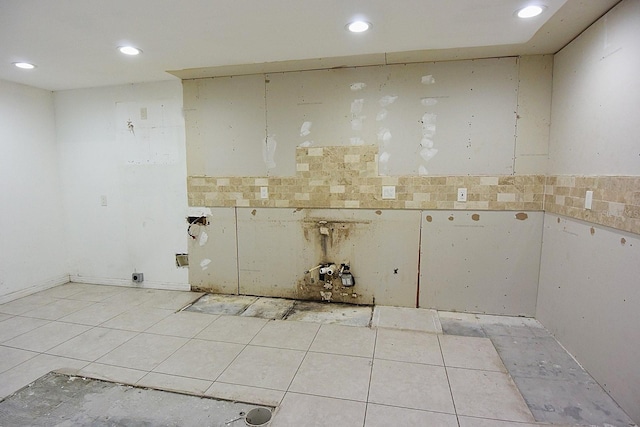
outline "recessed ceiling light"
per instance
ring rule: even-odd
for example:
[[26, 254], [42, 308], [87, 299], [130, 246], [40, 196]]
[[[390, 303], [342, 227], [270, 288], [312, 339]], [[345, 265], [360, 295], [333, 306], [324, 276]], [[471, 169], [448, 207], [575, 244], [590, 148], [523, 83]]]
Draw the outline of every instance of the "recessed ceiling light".
[[138, 55], [143, 52], [142, 51], [142, 50], [135, 47], [129, 46], [121, 46], [117, 48], [120, 52], [124, 54], [133, 56]]
[[24, 69], [34, 69], [36, 66], [33, 64], [25, 62], [14, 62], [13, 65], [19, 68]]
[[371, 28], [371, 23], [364, 21], [355, 21], [350, 23], [346, 26], [346, 27], [349, 31], [357, 33], [364, 32]]
[[531, 18], [539, 15], [543, 12], [544, 8], [543, 6], [535, 5], [531, 5], [518, 10], [517, 15], [520, 18]]

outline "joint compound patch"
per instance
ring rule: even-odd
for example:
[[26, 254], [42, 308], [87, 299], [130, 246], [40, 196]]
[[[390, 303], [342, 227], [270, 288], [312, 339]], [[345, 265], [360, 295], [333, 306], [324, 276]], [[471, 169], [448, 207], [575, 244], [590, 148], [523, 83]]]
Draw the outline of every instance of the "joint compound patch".
[[357, 131], [361, 131], [363, 127], [363, 121], [364, 117], [356, 117], [358, 118], [354, 118], [351, 120], [351, 124], [352, 130]]
[[350, 144], [354, 146], [359, 146], [364, 145], [365, 141], [360, 137], [350, 137]]
[[350, 85], [350, 89], [353, 91], [359, 91], [363, 89], [367, 86], [365, 83], [361, 82], [356, 82], [358, 83], [353, 83]]
[[429, 175], [427, 174], [429, 173], [425, 166], [421, 165], [420, 165], [418, 170], [418, 174], [421, 176]]
[[391, 132], [386, 128], [380, 128], [377, 135], [379, 141], [383, 143], [384, 145], [388, 145], [392, 138]]
[[438, 102], [438, 100], [434, 98], [422, 98], [421, 100], [421, 104], [424, 106], [433, 106], [437, 104]]
[[305, 141], [297, 146], [304, 148], [309, 147], [313, 145], [313, 141]]
[[426, 85], [435, 83], [435, 78], [431, 75], [424, 75], [426, 76], [422, 76], [421, 81], [422, 84], [426, 84]]
[[199, 246], [203, 246], [207, 243], [208, 239], [208, 233], [207, 235], [206, 231], [203, 230], [200, 232], [199, 239]]
[[361, 113], [364, 105], [364, 99], [355, 99], [351, 104], [351, 113], [357, 115]]
[[208, 265], [212, 262], [211, 261], [210, 259], [203, 259], [200, 263], [200, 267], [201, 267], [203, 271], [208, 269]]
[[388, 152], [383, 152], [379, 157], [379, 162], [382, 163], [386, 163], [389, 161], [390, 155]]
[[420, 152], [420, 156], [426, 161], [427, 161], [431, 160], [437, 153], [439, 149], [431, 148], [423, 148]]
[[422, 138], [421, 141], [420, 145], [425, 148], [432, 148], [434, 144], [434, 142], [430, 139], [426, 138]]
[[276, 167], [276, 164], [274, 160], [277, 143], [275, 139], [275, 135], [271, 135], [266, 137], [263, 146], [263, 159], [267, 168], [272, 169]]
[[385, 119], [388, 115], [388, 110], [387, 110], [383, 108], [377, 113], [376, 117], [376, 121], [381, 121]]
[[431, 138], [435, 135], [436, 127], [436, 118], [437, 118], [436, 114], [429, 113], [425, 113], [421, 119], [422, 127], [422, 133], [423, 137], [427, 138]]
[[309, 121], [305, 121], [302, 125], [300, 131], [300, 136], [303, 137], [308, 135], [311, 133], [310, 131], [312, 124], [313, 123]]
[[392, 96], [388, 95], [380, 98], [379, 101], [378, 101], [381, 107], [386, 107], [394, 103], [398, 98], [398, 96]]

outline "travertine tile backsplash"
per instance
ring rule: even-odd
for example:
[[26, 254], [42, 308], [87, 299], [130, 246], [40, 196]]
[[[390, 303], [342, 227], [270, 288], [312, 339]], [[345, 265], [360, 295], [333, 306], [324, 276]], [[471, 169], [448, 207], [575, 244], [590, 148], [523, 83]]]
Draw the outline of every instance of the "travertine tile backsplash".
[[[189, 176], [188, 181], [189, 206], [225, 207], [355, 208], [372, 209], [411, 209], [430, 210], [435, 209], [539, 211], [543, 210], [635, 233], [640, 233], [640, 177], [592, 177], [525, 175], [469, 176], [378, 176], [377, 161], [378, 146], [331, 146], [321, 147], [296, 148], [296, 177], [221, 177]], [[382, 198], [382, 186], [395, 185], [396, 199], [388, 200]], [[585, 190], [594, 190], [594, 202], [591, 210], [584, 209]], [[456, 202], [459, 187], [467, 188], [467, 202]], [[268, 187], [268, 199], [261, 199], [260, 187]]]
[[[562, 215], [634, 233], [640, 234], [640, 176], [547, 176], [546, 181], [544, 211]], [[585, 195], [588, 190], [593, 191], [592, 209], [585, 209]]]

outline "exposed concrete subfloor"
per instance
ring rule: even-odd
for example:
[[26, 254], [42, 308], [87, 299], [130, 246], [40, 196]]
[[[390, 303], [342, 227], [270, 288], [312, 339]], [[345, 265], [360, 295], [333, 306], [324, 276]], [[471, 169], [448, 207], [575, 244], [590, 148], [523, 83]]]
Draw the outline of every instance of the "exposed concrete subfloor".
[[432, 310], [383, 307], [369, 308], [367, 326], [357, 327], [331, 323], [331, 318], [346, 319], [348, 314], [315, 317], [315, 321], [279, 320], [248, 316], [253, 311], [258, 314], [282, 309], [283, 300], [256, 299], [242, 310], [245, 315], [214, 314], [181, 310], [203, 294], [88, 285], [71, 283], [0, 305], [0, 400], [51, 371], [63, 368], [76, 375], [121, 383], [275, 407], [272, 426], [343, 426], [438, 425], [455, 427], [514, 426], [526, 427], [546, 423], [564, 425], [633, 426], [624, 413], [537, 321], [530, 319], [437, 312]]
[[244, 416], [257, 406], [244, 403], [239, 403], [129, 386], [57, 373], [49, 373], [6, 399], [0, 402], [0, 426], [70, 426], [152, 426], [156, 427], [173, 426], [219, 426], [244, 424]]

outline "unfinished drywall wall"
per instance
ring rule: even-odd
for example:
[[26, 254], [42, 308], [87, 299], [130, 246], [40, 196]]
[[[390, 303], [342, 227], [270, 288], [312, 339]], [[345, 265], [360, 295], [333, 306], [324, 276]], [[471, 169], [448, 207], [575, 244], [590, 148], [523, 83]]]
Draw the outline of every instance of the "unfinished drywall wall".
[[[195, 210], [190, 214], [192, 219], [189, 223], [188, 230], [190, 236], [188, 246], [189, 262], [189, 281], [192, 290], [198, 290], [216, 293], [231, 294], [239, 294], [238, 276], [236, 210], [232, 208], [205, 208]], [[207, 224], [203, 224], [202, 217]]]
[[640, 175], [640, 145], [637, 138], [640, 133], [640, 122], [634, 119], [640, 109], [640, 80], [637, 76], [640, 65], [640, 1], [628, 0], [622, 2], [588, 29], [568, 46], [555, 55], [553, 77], [553, 101], [550, 146], [550, 173], [560, 175]]
[[638, 281], [640, 274], [640, 238], [636, 235], [546, 213], [540, 276], [540, 283], [536, 316], [559, 340], [636, 422], [640, 419], [640, 373], [637, 356], [640, 352], [640, 287]]
[[226, 175], [241, 176], [262, 176], [267, 174], [268, 170], [264, 161], [262, 149], [266, 137], [265, 96], [265, 80], [263, 75], [252, 75], [183, 81], [183, 87], [186, 128], [188, 175], [222, 176]]
[[534, 316], [537, 292], [543, 216], [543, 212], [422, 211], [422, 219], [420, 277], [420, 307], [457, 311], [511, 315]]
[[58, 159], [56, 153], [53, 97], [51, 92], [0, 80], [0, 146], [2, 150], [0, 157], [0, 303], [68, 281], [65, 234], [62, 227], [63, 215]]
[[553, 60], [553, 55], [519, 56], [518, 79], [518, 98], [516, 139], [514, 169], [515, 174], [542, 174], [547, 172], [549, 151], [549, 138], [551, 115]]
[[[291, 176], [295, 174], [295, 148], [299, 146], [376, 145], [380, 146], [379, 171], [381, 175], [501, 175], [514, 173], [514, 158], [518, 159], [522, 173], [544, 173], [548, 143], [549, 97], [551, 85], [550, 57], [505, 58], [350, 68], [187, 80], [183, 82], [187, 132], [189, 176]], [[522, 135], [517, 135], [517, 127], [522, 128]]]
[[[640, 376], [637, 364], [639, 311], [640, 301], [638, 278], [639, 241], [637, 235], [546, 213], [543, 241], [538, 303], [536, 316], [614, 398], [636, 422], [640, 422]], [[640, 65], [640, 0], [624, 0], [555, 56], [554, 65], [552, 120], [550, 146], [550, 173], [560, 175], [640, 175], [640, 146], [637, 139], [640, 126], [632, 117], [640, 108], [640, 83], [636, 77]], [[638, 188], [622, 188], [606, 193], [626, 196], [614, 201], [614, 208], [638, 195]], [[581, 200], [586, 187], [579, 188], [577, 193], [566, 194]], [[604, 183], [624, 182], [607, 177]], [[577, 180], [571, 176], [556, 180]], [[566, 198], [564, 193], [552, 197]]]
[[141, 286], [171, 289], [189, 289], [187, 268], [176, 268], [175, 254], [187, 252], [186, 217], [188, 213], [185, 183], [186, 174], [181, 86], [179, 82], [155, 83], [64, 91], [54, 93], [57, 135], [65, 210], [65, 225], [70, 248], [69, 272], [73, 281], [119, 285], [132, 285], [131, 274], [135, 271], [144, 273], [145, 280]]
[[[324, 299], [361, 304], [375, 304], [415, 307], [417, 283], [420, 211], [321, 209], [265, 209], [237, 208], [238, 222], [238, 257], [240, 294], [261, 295], [320, 300]], [[318, 276], [319, 269], [304, 273], [320, 264], [331, 262], [339, 265], [348, 263], [357, 282], [354, 287], [343, 288], [335, 284], [333, 288], [325, 288]]]

